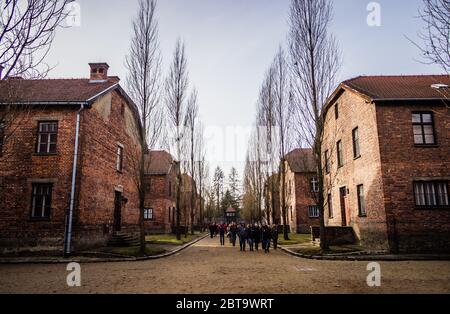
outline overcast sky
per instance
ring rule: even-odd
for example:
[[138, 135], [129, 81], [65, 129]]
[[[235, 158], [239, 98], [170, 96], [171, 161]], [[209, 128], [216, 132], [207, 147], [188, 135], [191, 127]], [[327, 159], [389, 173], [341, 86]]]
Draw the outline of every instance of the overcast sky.
[[[242, 130], [251, 126], [254, 120], [258, 91], [265, 72], [280, 44], [284, 44], [288, 30], [287, 19], [290, 0], [159, 0], [157, 14], [159, 21], [161, 48], [166, 68], [171, 59], [176, 39], [180, 36], [186, 43], [191, 85], [198, 88], [201, 119], [210, 130], [214, 130], [216, 137], [209, 140], [208, 146], [211, 163], [211, 171], [219, 164], [227, 173], [233, 164], [242, 172], [246, 149], [244, 136], [231, 136], [232, 132], [225, 130]], [[334, 0], [335, 16], [332, 29], [342, 48], [344, 61], [341, 73], [341, 80], [360, 75], [419, 74], [439, 73], [439, 68], [418, 63], [418, 52], [404, 36], [415, 38], [417, 30], [421, 27], [421, 22], [416, 17], [421, 0], [383, 0], [378, 2], [381, 6], [381, 27], [370, 27], [367, 23], [367, 5], [372, 1], [360, 0]], [[131, 36], [131, 22], [137, 10], [137, 0], [77, 0], [81, 8], [81, 26], [59, 30], [47, 62], [56, 66], [49, 77], [89, 77], [88, 62], [105, 62], [110, 65], [110, 75], [118, 75], [124, 80], [126, 76], [124, 61]]]

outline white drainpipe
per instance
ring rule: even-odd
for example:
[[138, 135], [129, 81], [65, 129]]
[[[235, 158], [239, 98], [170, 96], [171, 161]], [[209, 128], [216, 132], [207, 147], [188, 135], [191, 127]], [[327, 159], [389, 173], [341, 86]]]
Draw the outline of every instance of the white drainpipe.
[[71, 253], [72, 232], [73, 216], [74, 207], [75, 201], [75, 197], [76, 179], [77, 173], [78, 153], [80, 125], [80, 118], [81, 114], [85, 107], [83, 103], [80, 109], [77, 113], [76, 129], [75, 140], [73, 163], [72, 177], [71, 190], [69, 212], [68, 219], [66, 229], [64, 251], [64, 255], [70, 255]]

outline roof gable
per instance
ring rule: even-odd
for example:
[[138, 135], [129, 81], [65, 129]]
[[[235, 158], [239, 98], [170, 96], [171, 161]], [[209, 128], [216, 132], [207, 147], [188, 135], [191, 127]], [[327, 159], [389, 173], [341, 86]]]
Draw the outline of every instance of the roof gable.
[[317, 171], [314, 157], [312, 149], [295, 149], [285, 156], [286, 160], [292, 172], [297, 173], [309, 173]]

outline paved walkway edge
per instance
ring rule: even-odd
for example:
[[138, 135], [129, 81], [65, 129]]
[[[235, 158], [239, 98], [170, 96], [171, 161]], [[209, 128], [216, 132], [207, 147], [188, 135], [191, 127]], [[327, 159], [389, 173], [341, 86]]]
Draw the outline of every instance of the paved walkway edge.
[[123, 262], [127, 262], [142, 261], [159, 259], [169, 257], [174, 255], [188, 248], [198, 242], [206, 238], [209, 234], [205, 234], [187, 243], [172, 251], [163, 254], [151, 256], [141, 257], [133, 257], [111, 258], [85, 258], [81, 257], [69, 258], [59, 258], [55, 259], [47, 258], [19, 258], [0, 258], [0, 265], [3, 264], [65, 264], [73, 262], [84, 263], [102, 263]]
[[308, 259], [320, 260], [337, 261], [443, 261], [450, 260], [450, 255], [422, 255], [418, 254], [402, 255], [387, 254], [387, 255], [325, 255], [315, 255], [303, 254], [295, 252], [288, 248], [279, 245], [282, 251], [293, 256]]

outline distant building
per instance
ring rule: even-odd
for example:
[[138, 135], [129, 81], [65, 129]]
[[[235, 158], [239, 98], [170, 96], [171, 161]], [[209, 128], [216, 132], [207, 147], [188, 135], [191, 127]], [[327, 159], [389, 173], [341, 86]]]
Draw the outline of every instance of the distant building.
[[172, 227], [176, 222], [175, 216], [176, 214], [176, 178], [177, 164], [169, 153], [165, 151], [151, 151], [148, 155], [146, 169], [146, 207], [144, 215], [147, 233], [171, 233]]
[[225, 218], [227, 223], [229, 224], [233, 222], [237, 222], [237, 210], [232, 207], [229, 207], [225, 212]]
[[428, 75], [424, 76], [363, 76], [345, 81], [334, 91], [326, 105], [324, 142], [322, 147], [326, 185], [325, 191], [328, 207], [324, 212], [327, 226], [351, 226], [361, 244], [371, 249], [396, 252], [433, 251], [450, 251], [450, 211], [449, 192], [450, 170], [450, 88], [450, 75]]
[[[296, 149], [285, 156], [285, 179], [286, 207], [287, 223], [290, 227], [291, 232], [298, 233], [311, 233], [311, 226], [319, 226], [319, 212], [317, 204], [318, 183], [316, 173], [316, 167], [311, 149]], [[281, 221], [284, 222], [283, 217], [281, 213]], [[282, 192], [280, 187], [280, 194]]]

